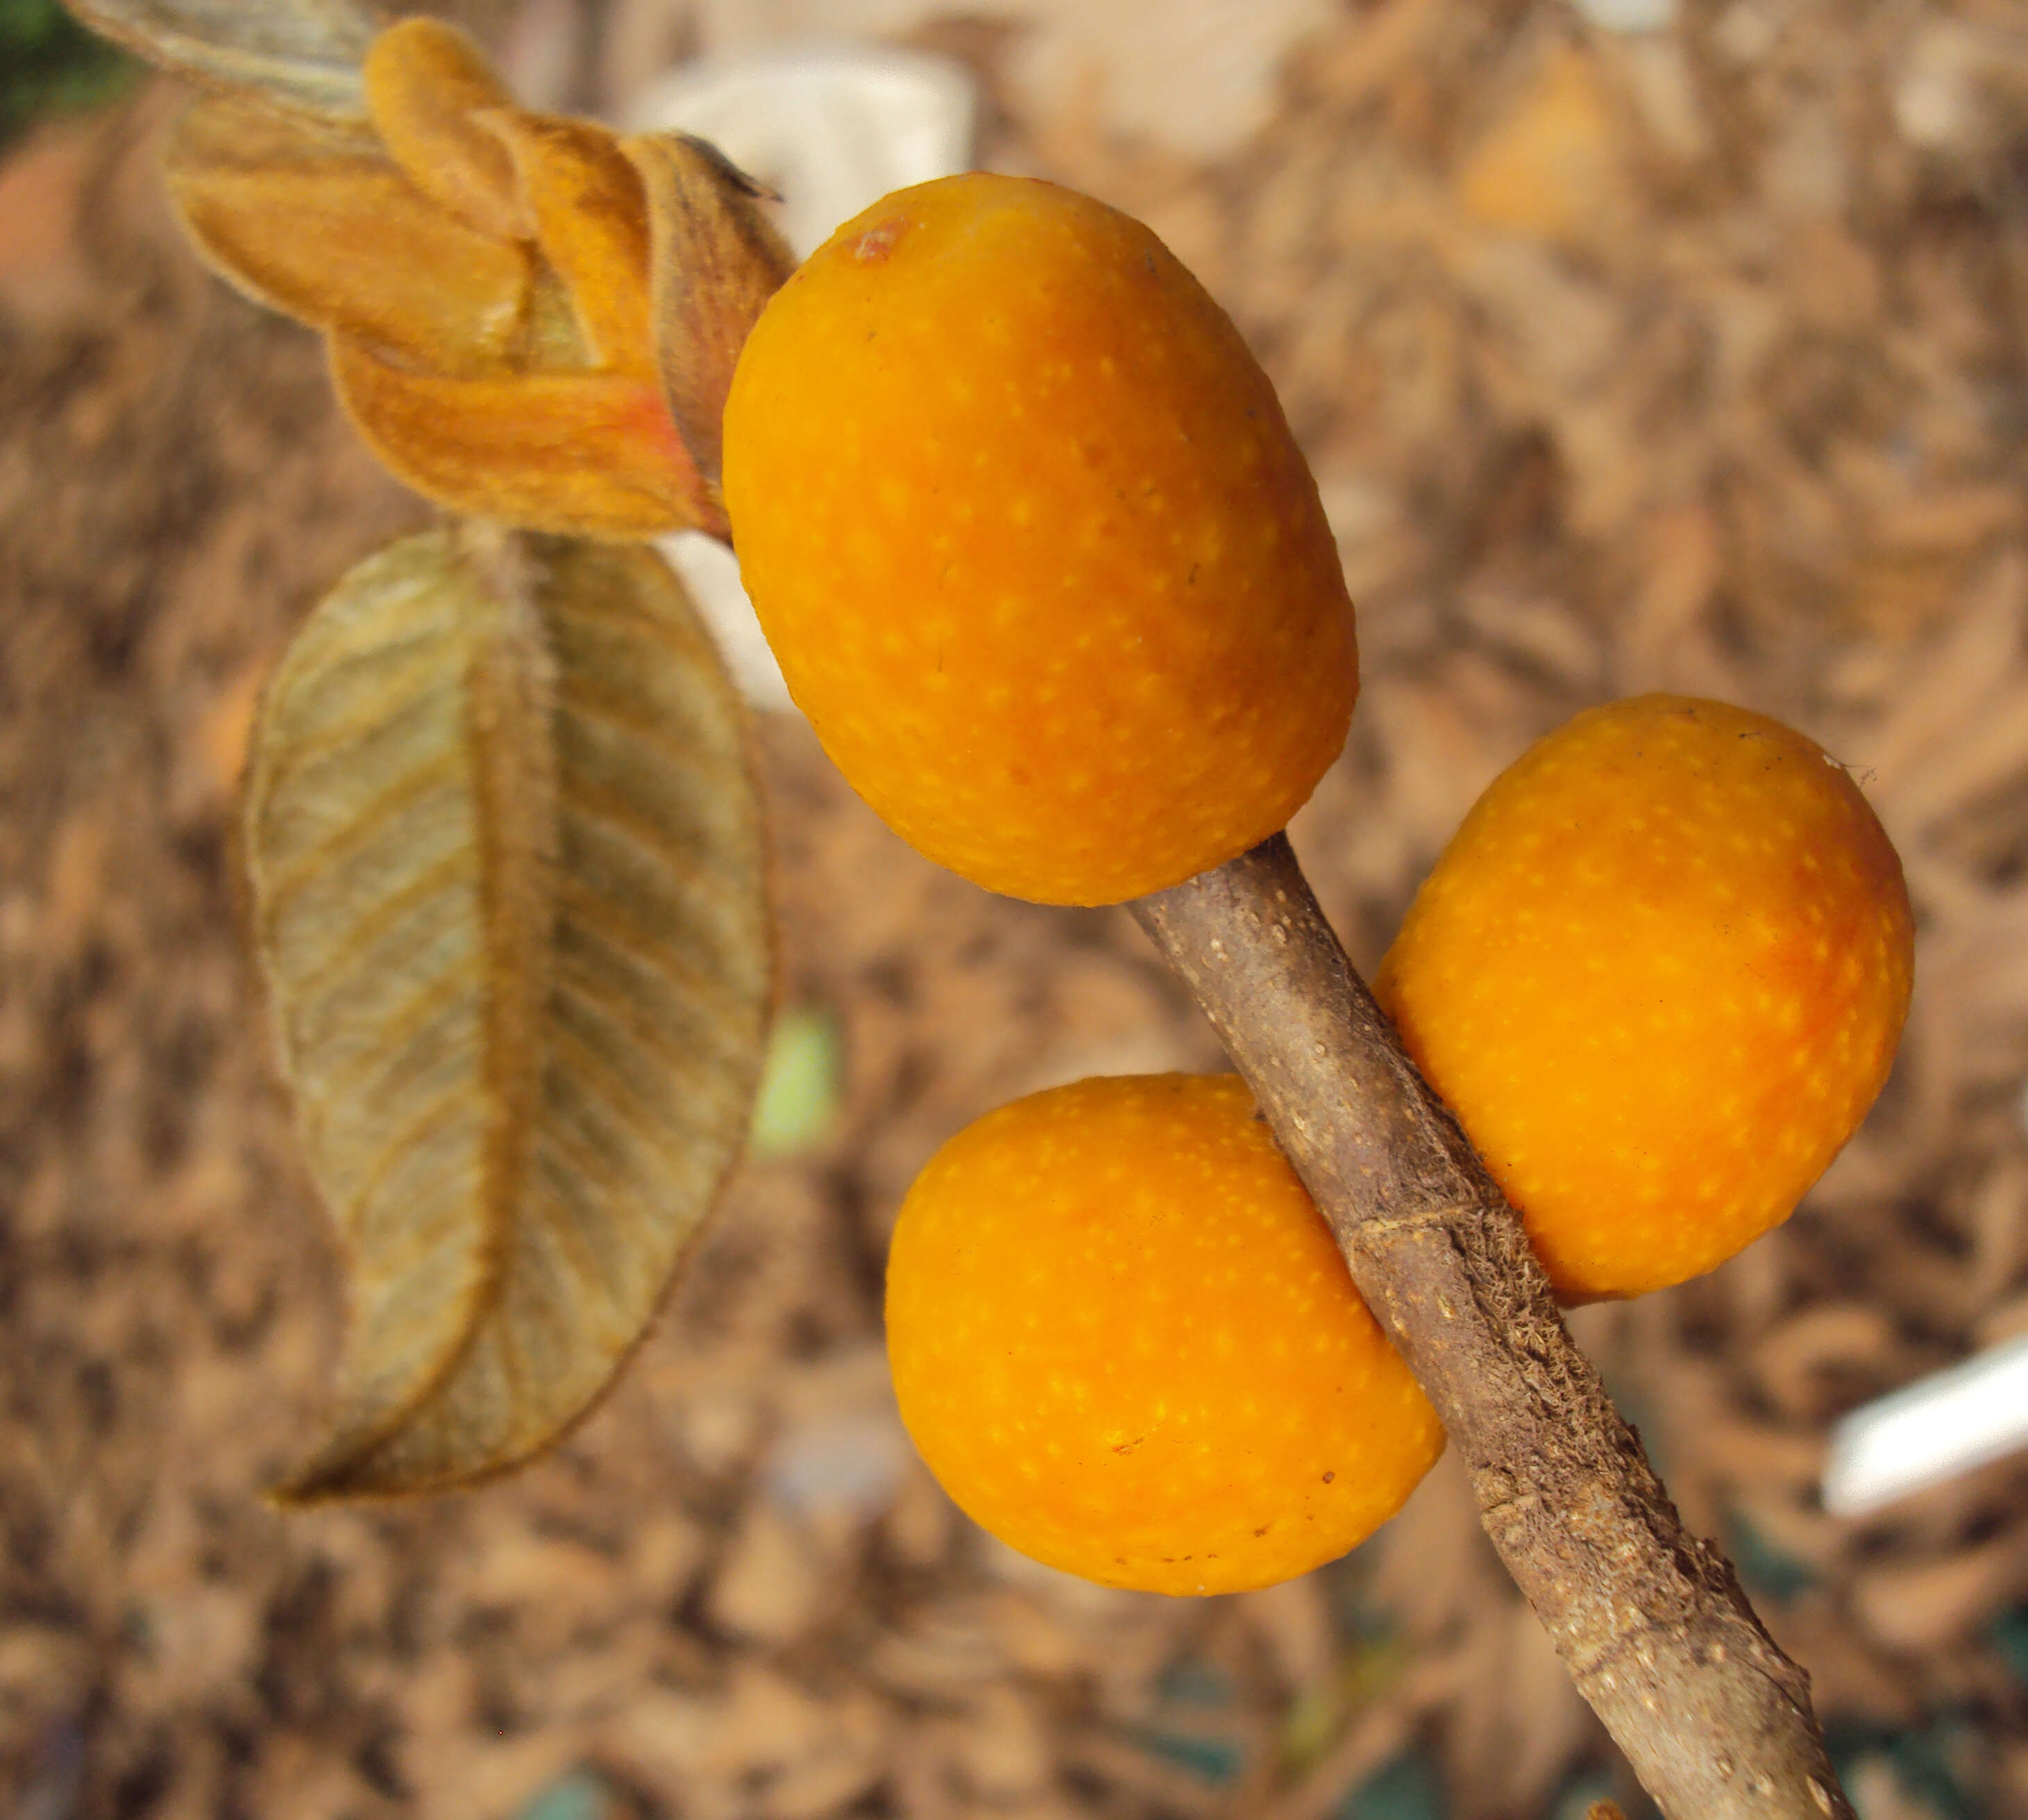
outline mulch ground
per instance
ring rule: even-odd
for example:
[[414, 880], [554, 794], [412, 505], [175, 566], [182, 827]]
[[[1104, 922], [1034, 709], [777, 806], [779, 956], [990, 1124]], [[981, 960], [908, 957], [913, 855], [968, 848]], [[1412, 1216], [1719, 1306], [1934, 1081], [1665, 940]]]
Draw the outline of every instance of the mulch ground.
[[[0, 1798], [27, 1816], [817, 1820], [828, 1815], [1534, 1820], [1612, 1785], [1614, 1760], [1480, 1537], [1460, 1474], [1442, 1465], [1394, 1526], [1345, 1563], [1265, 1594], [1193, 1602], [1105, 1592], [1028, 1566], [973, 1530], [914, 1463], [893, 1414], [879, 1340], [882, 1248], [901, 1192], [944, 1135], [1015, 1093], [1091, 1071], [1218, 1065], [1213, 1041], [1123, 914], [1050, 912], [991, 898], [912, 857], [858, 805], [792, 719], [756, 731], [775, 826], [786, 997], [835, 1019], [846, 1056], [838, 1116], [816, 1149], [746, 1167], [653, 1339], [601, 1410], [545, 1463], [471, 1496], [283, 1517], [260, 1497], [316, 1430], [337, 1347], [336, 1260], [294, 1154], [241, 929], [232, 826], [237, 770], [259, 681], [322, 588], [424, 510], [378, 475], [335, 414], [311, 338], [228, 296], [179, 250], [150, 176], [154, 94], [117, 116], [34, 139], [0, 171]], [[1777, 1636], [1807, 1665], [1867, 1820], [2028, 1811], [2028, 1470], [2004, 1463], [1858, 1523], [1827, 1518], [1815, 1497], [1828, 1424], [1849, 1407], [2028, 1325], [2028, 522], [2022, 484], [2028, 410], [2028, 38], [2008, 8], [1729, 4], [1649, 39], [1580, 31], [1560, 8], [1392, 0], [1346, 9], [1290, 63], [1274, 128], [1212, 166], [1116, 140], [1079, 111], [996, 114], [990, 148], [1145, 215], [1226, 302], [1271, 368], [1316, 466], [1359, 603], [1367, 684], [1350, 745], [1293, 835], [1356, 960], [1369, 966], [1473, 795], [1529, 741], [1589, 702], [1653, 687], [1723, 696], [1789, 719], [1857, 768], [1905, 860], [1921, 922], [1915, 1006], [1900, 1065], [1873, 1120], [1793, 1222], [1708, 1279], [1576, 1321], [1695, 1526], [1726, 1537]], [[953, 31], [991, 83], [997, 38]]]

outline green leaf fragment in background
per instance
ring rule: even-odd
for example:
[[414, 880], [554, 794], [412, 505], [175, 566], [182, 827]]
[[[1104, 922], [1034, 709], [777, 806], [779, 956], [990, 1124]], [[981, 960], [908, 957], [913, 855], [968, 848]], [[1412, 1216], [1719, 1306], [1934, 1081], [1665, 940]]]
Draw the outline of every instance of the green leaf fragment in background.
[[1550, 1820], [1586, 1820], [1597, 1803], [1616, 1797], [1612, 1778], [1603, 1772], [1595, 1771], [1574, 1779], [1559, 1795], [1551, 1811]]
[[1849, 1790], [1861, 1820], [1871, 1820], [1876, 1811], [1895, 1817], [1919, 1814], [1925, 1820], [1982, 1820], [1964, 1788], [1971, 1777], [1960, 1761], [1967, 1746], [1976, 1747], [1976, 1737], [1965, 1723], [1945, 1716], [1923, 1728], [1893, 1733], [1837, 1723], [1826, 1727], [1826, 1744], [1834, 1767]]
[[1336, 1811], [1336, 1820], [1445, 1820], [1445, 1808], [1441, 1788], [1432, 1766], [1421, 1752], [1412, 1751], [1397, 1757], [1353, 1792]]
[[1228, 1708], [1234, 1705], [1236, 1691], [1230, 1675], [1214, 1664], [1193, 1659], [1184, 1659], [1169, 1664], [1157, 1678], [1154, 1689], [1157, 1700], [1166, 1705], [1184, 1705], [1202, 1707]]
[[565, 1775], [540, 1792], [521, 1810], [517, 1820], [605, 1820], [614, 1811], [608, 1786], [594, 1772], [579, 1770]]
[[813, 1007], [785, 1010], [774, 1026], [749, 1140], [750, 1152], [759, 1160], [777, 1160], [803, 1154], [822, 1145], [835, 1122], [842, 1097], [842, 1049], [835, 1021], [827, 1012]]
[[43, 114], [80, 110], [117, 98], [135, 77], [140, 66], [132, 58], [78, 24], [57, 0], [0, 0], [0, 144], [6, 143]]
[[1221, 1785], [1237, 1780], [1245, 1767], [1244, 1744], [1220, 1726], [1218, 1715], [1229, 1712], [1235, 1704], [1236, 1690], [1231, 1675], [1218, 1665], [1196, 1659], [1186, 1659], [1170, 1663], [1156, 1679], [1153, 1691], [1164, 1720], [1142, 1734], [1143, 1747], [1153, 1755], [1212, 1785]]
[[1243, 1748], [1237, 1740], [1220, 1735], [1160, 1732], [1148, 1734], [1145, 1741], [1149, 1753], [1201, 1780], [1217, 1786], [1237, 1781], [1245, 1763]]
[[1726, 1515], [1723, 1539], [1742, 1581], [1749, 1589], [1782, 1604], [1789, 1602], [1816, 1584], [1816, 1575], [1808, 1565], [1771, 1541], [1748, 1517], [1736, 1510]]
[[2028, 1607], [2015, 1607], [1993, 1619], [1987, 1628], [1987, 1637], [1995, 1651], [2019, 1681], [2028, 1686]]

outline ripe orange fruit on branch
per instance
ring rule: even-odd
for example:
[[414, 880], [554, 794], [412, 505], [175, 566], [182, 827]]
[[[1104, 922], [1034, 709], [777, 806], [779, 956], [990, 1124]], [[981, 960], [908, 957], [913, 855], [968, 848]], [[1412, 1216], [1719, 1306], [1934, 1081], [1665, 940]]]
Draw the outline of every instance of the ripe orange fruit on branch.
[[838, 231], [771, 301], [743, 347], [725, 412], [724, 495], [744, 579], [794, 696], [848, 780], [897, 830], [927, 854], [990, 888], [1043, 902], [1115, 902], [1172, 884], [1234, 856], [1282, 827], [1341, 749], [1358, 683], [1352, 610], [1314, 484], [1268, 381], [1225, 314], [1145, 227], [1084, 196], [1034, 179], [974, 173], [895, 193]]
[[956, 1502], [985, 1528], [1033, 1559], [1108, 1585], [1174, 1593], [1227, 1592], [1274, 1584], [1343, 1554], [1396, 1511], [1441, 1450], [1444, 1433], [1429, 1402], [1360, 1297], [1328, 1228], [1234, 1077], [1166, 1076], [1094, 1078], [1025, 1097], [989, 1115], [946, 1143], [905, 1197], [890, 1254], [886, 1303], [889, 1349], [901, 1413], [923, 1458]]
[[1422, 888], [1374, 986], [1428, 1081], [1452, 1108], [1517, 1208], [1558, 1292], [1569, 1300], [1637, 1295], [1707, 1271], [1787, 1217], [1862, 1119], [1886, 1081], [1908, 1004], [1912, 973], [1912, 922], [1900, 865], [1876, 816], [1846, 771], [1809, 739], [1759, 714], [1708, 701], [1653, 694], [1586, 712], [1528, 750], [1479, 800]]

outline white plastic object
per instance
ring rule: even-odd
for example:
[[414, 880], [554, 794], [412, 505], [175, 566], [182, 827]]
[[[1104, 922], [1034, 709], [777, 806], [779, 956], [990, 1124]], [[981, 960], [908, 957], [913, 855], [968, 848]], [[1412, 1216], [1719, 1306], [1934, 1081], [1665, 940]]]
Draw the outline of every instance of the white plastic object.
[[[970, 167], [977, 101], [971, 76], [954, 61], [932, 55], [850, 43], [807, 43], [686, 63], [649, 86], [629, 109], [626, 124], [634, 130], [679, 130], [710, 140], [735, 164], [782, 195], [781, 226], [798, 257], [805, 257], [837, 226], [892, 191]], [[735, 680], [751, 705], [766, 710], [791, 710], [794, 705], [739, 580], [736, 560], [725, 546], [701, 534], [685, 533], [658, 541], [716, 634]]]
[[2028, 1337], [1988, 1350], [1854, 1410], [1834, 1428], [1822, 1485], [1823, 1506], [1833, 1515], [1860, 1517], [1923, 1489], [2004, 1457], [2028, 1445]]
[[1677, 10], [1676, 0], [1575, 0], [1576, 9], [1592, 24], [1602, 29], [1629, 34], [1643, 34], [1667, 30], [1675, 24]]
[[892, 191], [968, 168], [977, 103], [970, 73], [951, 58], [857, 43], [816, 42], [706, 58], [679, 66], [647, 88], [630, 107], [627, 125], [638, 130], [676, 129], [709, 139], [739, 167], [780, 194], [783, 204], [781, 226], [798, 257], [805, 257], [839, 224]]
[[678, 574], [712, 634], [735, 686], [751, 706], [766, 711], [793, 711], [794, 705], [781, 672], [741, 582], [736, 557], [725, 544], [701, 531], [682, 531], [656, 540], [657, 548]]

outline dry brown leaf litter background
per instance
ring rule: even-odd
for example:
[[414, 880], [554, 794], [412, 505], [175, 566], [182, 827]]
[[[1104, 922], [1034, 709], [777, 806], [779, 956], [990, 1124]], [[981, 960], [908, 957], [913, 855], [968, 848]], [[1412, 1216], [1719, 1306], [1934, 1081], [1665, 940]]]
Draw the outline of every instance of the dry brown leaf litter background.
[[[749, 1167], [675, 1304], [612, 1400], [548, 1463], [472, 1498], [281, 1519], [255, 1500], [318, 1415], [336, 1343], [335, 1276], [268, 1071], [231, 878], [232, 780], [258, 680], [311, 601], [416, 510], [378, 478], [338, 423], [309, 343], [201, 278], [161, 225], [140, 115], [31, 146], [0, 179], [0, 1268], [8, 1356], [0, 1435], [0, 1737], [8, 1801], [90, 1814], [509, 1814], [576, 1764], [597, 1768], [616, 1811], [673, 1814], [1326, 1813], [1409, 1743], [1433, 1749], [1460, 1815], [1542, 1814], [1595, 1734], [1488, 1553], [1449, 1467], [1351, 1567], [1244, 1600], [1171, 1604], [1064, 1582], [983, 1544], [910, 1463], [886, 1403], [876, 1342], [879, 1248], [900, 1191], [942, 1135], [1011, 1093], [1095, 1068], [1216, 1065], [1210, 1041], [1123, 919], [994, 901], [912, 858], [858, 809], [793, 725], [763, 728], [790, 997], [835, 1008], [849, 1059], [838, 1129], [813, 1160]], [[1657, 685], [1723, 694], [1794, 720], [1867, 773], [1923, 914], [1917, 1000], [1904, 1059], [1875, 1121], [1791, 1226], [1702, 1284], [1578, 1321], [1650, 1435], [1693, 1523], [1751, 1533], [1759, 1602], [1835, 1724], [1896, 1729], [1963, 1715], [1957, 1771], [1988, 1814], [2028, 1805], [2028, 1706], [1986, 1629], [2028, 1592], [2028, 1474], [2003, 1464], [1856, 1526], [1815, 1509], [1825, 1423], [1845, 1407], [2028, 1324], [2028, 1159], [2019, 1105], [2028, 1052], [2028, 564], [2019, 501], [2028, 18], [2004, 6], [1693, 9], [1674, 38], [1586, 35], [1555, 8], [1393, 3], [1341, 13], [1291, 61], [1272, 130], [1210, 165], [1115, 138], [1075, 94], [1022, 114], [1005, 86], [996, 150], [1145, 213], [1234, 309], [1282, 385], [1345, 538], [1368, 678], [1350, 749], [1295, 835], [1358, 960], [1375, 960], [1416, 878], [1479, 786], [1531, 736], [1602, 696]], [[1876, 1756], [1855, 1790], [1882, 1817], [1923, 1811]], [[926, 32], [991, 65], [994, 33]], [[1198, 1773], [1243, 1752], [1237, 1783]]]

